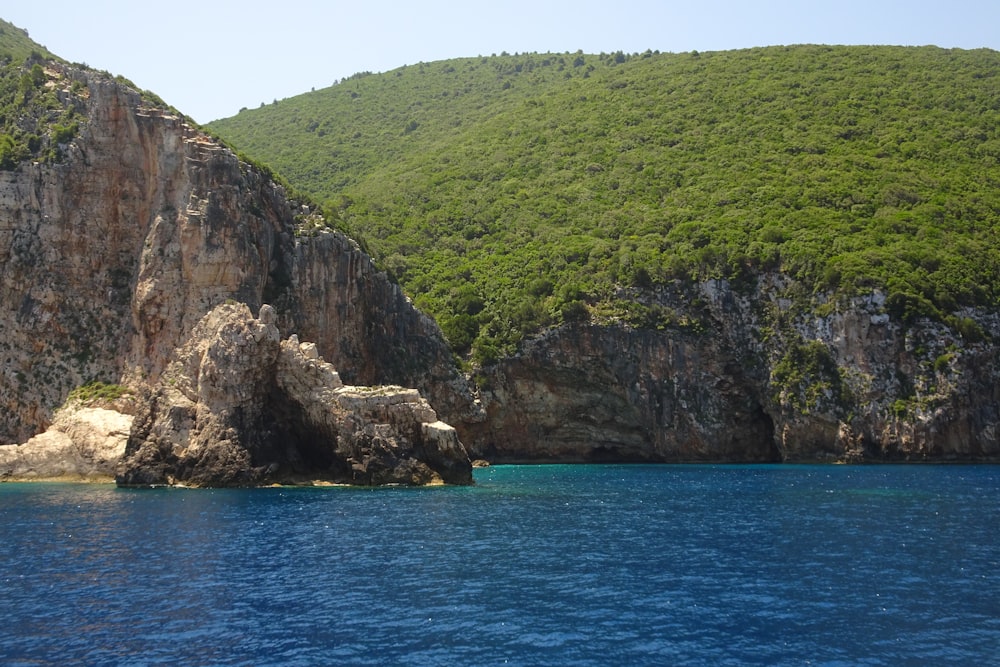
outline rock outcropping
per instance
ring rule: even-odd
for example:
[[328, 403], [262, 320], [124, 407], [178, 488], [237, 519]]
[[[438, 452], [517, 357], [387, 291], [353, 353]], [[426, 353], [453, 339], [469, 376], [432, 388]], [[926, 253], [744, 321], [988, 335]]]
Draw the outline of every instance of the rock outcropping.
[[77, 481], [105, 482], [113, 480], [120, 458], [124, 453], [133, 418], [129, 415], [113, 409], [83, 406], [72, 402], [56, 412], [53, 423], [46, 431], [33, 437], [23, 444], [0, 446], [0, 481]]
[[244, 486], [311, 481], [373, 485], [395, 484], [472, 483], [470, 460], [454, 429], [437, 419], [435, 412], [416, 390], [390, 386], [371, 388], [345, 386], [334, 368], [320, 358], [313, 343], [300, 344], [296, 337], [281, 342], [273, 308], [265, 304], [256, 320], [244, 304], [217, 306], [201, 320], [153, 389], [140, 398], [136, 419], [115, 481], [124, 486], [174, 484], [201, 486]]

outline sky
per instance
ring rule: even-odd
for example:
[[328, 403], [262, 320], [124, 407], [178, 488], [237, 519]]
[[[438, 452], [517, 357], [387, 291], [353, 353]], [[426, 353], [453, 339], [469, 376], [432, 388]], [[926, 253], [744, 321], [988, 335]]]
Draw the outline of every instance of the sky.
[[138, 0], [34, 0], [0, 8], [0, 17], [28, 31], [33, 40], [65, 59], [124, 76], [143, 89], [149, 90], [201, 124], [234, 115], [241, 109], [319, 89], [360, 71], [385, 72], [406, 65], [458, 57], [527, 52], [642, 52], [648, 49], [666, 52], [708, 51], [801, 43], [840, 44], [934, 45], [949, 48], [1000, 48], [1000, 3], [996, 0], [684, 0], [505, 0], [480, 1], [276, 0], [143, 2]]

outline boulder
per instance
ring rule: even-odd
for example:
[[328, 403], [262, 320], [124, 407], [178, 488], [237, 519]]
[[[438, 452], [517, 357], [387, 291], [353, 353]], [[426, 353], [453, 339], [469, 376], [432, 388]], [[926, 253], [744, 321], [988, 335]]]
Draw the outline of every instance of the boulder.
[[109, 482], [113, 480], [117, 464], [125, 449], [133, 417], [114, 410], [71, 403], [55, 413], [54, 421], [48, 429], [22, 444], [0, 446], [0, 481], [76, 481]]

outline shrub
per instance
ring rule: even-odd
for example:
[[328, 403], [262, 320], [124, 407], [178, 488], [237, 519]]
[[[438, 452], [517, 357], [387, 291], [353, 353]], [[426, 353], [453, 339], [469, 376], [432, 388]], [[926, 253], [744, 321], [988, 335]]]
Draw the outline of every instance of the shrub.
[[479, 325], [474, 317], [465, 313], [442, 319], [440, 326], [443, 334], [454, 351], [459, 354], [466, 354], [471, 348], [472, 344], [479, 332]]
[[51, 134], [53, 143], [58, 144], [64, 144], [70, 142], [73, 138], [78, 130], [78, 123], [71, 123], [67, 125], [56, 125], [52, 127]]
[[564, 322], [582, 322], [589, 320], [589, 311], [586, 304], [582, 301], [578, 300], [574, 300], [564, 304], [561, 309], [561, 314]]
[[9, 135], [0, 135], [0, 170], [10, 170], [14, 169], [23, 157], [23, 151], [21, 146]]

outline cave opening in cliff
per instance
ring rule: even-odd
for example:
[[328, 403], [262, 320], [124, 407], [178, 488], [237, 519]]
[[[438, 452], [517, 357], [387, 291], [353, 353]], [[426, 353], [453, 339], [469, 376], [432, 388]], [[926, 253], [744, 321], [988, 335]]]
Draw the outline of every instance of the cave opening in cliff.
[[775, 436], [775, 426], [773, 418], [767, 413], [762, 405], [758, 404], [755, 411], [754, 420], [757, 425], [761, 435], [762, 461], [771, 463], [782, 462], [784, 458]]
[[272, 392], [268, 405], [273, 420], [274, 446], [279, 455], [281, 464], [287, 466], [293, 473], [326, 476], [332, 478], [344, 477], [343, 462], [335, 454], [334, 449], [335, 443], [331, 443], [329, 438], [307, 427], [300, 406], [289, 400], [278, 392]]

